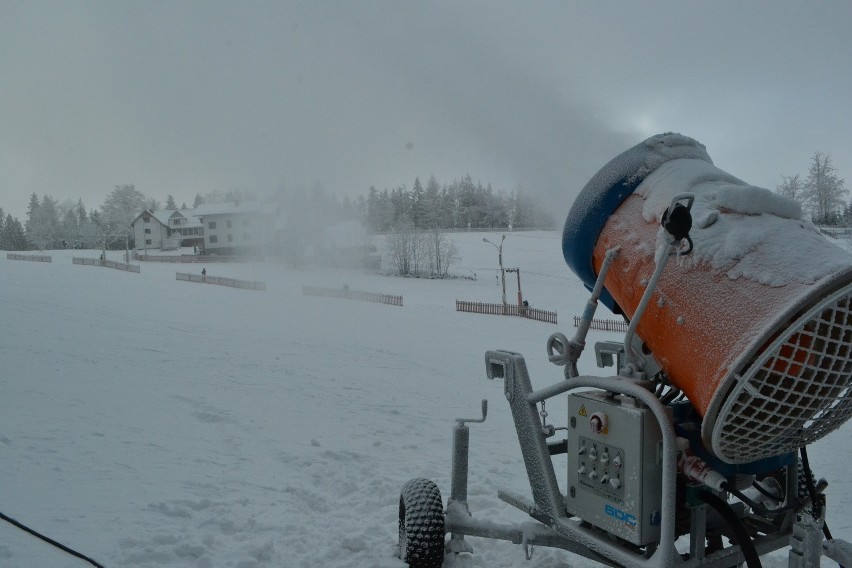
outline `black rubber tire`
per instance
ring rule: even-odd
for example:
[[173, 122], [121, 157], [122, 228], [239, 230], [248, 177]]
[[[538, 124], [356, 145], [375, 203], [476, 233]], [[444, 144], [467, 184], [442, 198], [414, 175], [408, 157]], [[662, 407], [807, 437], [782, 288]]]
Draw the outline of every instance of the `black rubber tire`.
[[439, 568], [443, 565], [445, 534], [444, 512], [439, 488], [430, 480], [416, 477], [403, 486], [400, 497], [399, 514], [399, 557], [412, 568]]

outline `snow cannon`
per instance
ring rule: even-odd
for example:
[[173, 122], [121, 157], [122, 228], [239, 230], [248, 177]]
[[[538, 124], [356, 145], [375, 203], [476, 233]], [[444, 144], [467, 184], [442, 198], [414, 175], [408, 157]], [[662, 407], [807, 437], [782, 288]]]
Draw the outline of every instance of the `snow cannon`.
[[[640, 354], [633, 374], [673, 386], [684, 394], [701, 418], [700, 438], [707, 450], [729, 464], [744, 464], [794, 451], [839, 428], [852, 414], [852, 256], [829, 240], [810, 222], [803, 219], [800, 204], [765, 189], [753, 186], [714, 166], [703, 144], [675, 132], [651, 137], [609, 161], [584, 187], [568, 214], [563, 231], [563, 258], [591, 291], [606, 262], [600, 301], [615, 313], [624, 315], [636, 332], [625, 344], [626, 351]], [[653, 281], [666, 233], [660, 223], [678, 195], [690, 195], [690, 254], [671, 258]]]

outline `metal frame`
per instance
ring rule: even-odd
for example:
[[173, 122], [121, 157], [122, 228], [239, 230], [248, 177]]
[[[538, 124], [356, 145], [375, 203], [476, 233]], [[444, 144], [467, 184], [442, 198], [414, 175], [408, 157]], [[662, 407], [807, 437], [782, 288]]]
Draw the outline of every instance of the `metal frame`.
[[[673, 426], [665, 407], [652, 393], [635, 381], [622, 377], [579, 376], [538, 390], [533, 390], [523, 355], [508, 351], [488, 351], [485, 356], [488, 378], [503, 378], [504, 392], [512, 412], [533, 497], [531, 502], [523, 497], [504, 491], [497, 493], [500, 499], [527, 513], [541, 525], [503, 525], [473, 518], [467, 505], [468, 449], [469, 438], [467, 422], [485, 421], [485, 400], [482, 419], [459, 419], [454, 431], [452, 486], [445, 517], [445, 530], [453, 535], [446, 548], [453, 552], [472, 552], [471, 548], [463, 536], [474, 536], [504, 540], [523, 545], [529, 559], [531, 545], [564, 549], [607, 565], [637, 568], [662, 568], [727, 567], [745, 562], [741, 547], [734, 545], [706, 555], [704, 550], [707, 524], [706, 506], [695, 507], [691, 512], [690, 557], [685, 561], [675, 547], [677, 536], [675, 532], [677, 447]], [[578, 388], [594, 388], [633, 397], [649, 408], [659, 423], [663, 442], [662, 512], [660, 541], [652, 553], [641, 553], [616, 543], [605, 533], [571, 516], [557, 482], [552, 460], [537, 408], [538, 403]], [[777, 534], [760, 536], [752, 541], [760, 555], [789, 546], [794, 530], [805, 535], [802, 522], [794, 523], [796, 510], [790, 510], [786, 521]], [[801, 539], [795, 553], [791, 550], [791, 565], [818, 568], [822, 540], [812, 536]], [[796, 465], [788, 469], [788, 496], [795, 495]], [[849, 545], [838, 539], [833, 546], [842, 553]]]
[[[637, 351], [634, 339], [637, 325], [671, 255], [679, 254], [684, 240], [690, 244], [684, 255], [692, 251], [692, 242], [688, 235], [673, 234], [664, 223], [667, 232], [657, 251], [655, 269], [627, 331], [623, 347], [627, 364], [613, 377], [579, 376], [577, 365], [611, 262], [618, 253], [618, 247], [608, 250], [574, 338], [569, 340], [561, 332], [551, 335], [547, 343], [548, 360], [564, 367], [565, 381], [534, 391], [522, 354], [506, 351], [489, 351], [484, 355], [488, 379], [503, 379], [505, 396], [511, 409], [532, 494], [532, 501], [506, 491], [497, 492], [500, 499], [528, 514], [541, 524], [504, 525], [472, 518], [467, 502], [469, 431], [468, 422], [482, 422], [486, 419], [487, 401], [482, 401], [482, 419], [458, 419], [454, 431], [451, 495], [445, 512], [445, 530], [452, 534], [446, 549], [451, 552], [472, 552], [472, 547], [463, 539], [466, 535], [506, 540], [522, 545], [529, 560], [532, 545], [561, 548], [607, 565], [634, 568], [724, 568], [743, 563], [746, 559], [740, 545], [730, 545], [707, 555], [706, 544], [708, 526], [719, 521], [708, 516], [707, 505], [686, 503], [690, 510], [689, 558], [684, 559], [676, 548], [678, 442], [667, 407], [649, 388], [654, 384], [646, 379], [655, 362]], [[572, 515], [559, 488], [547, 439], [555, 431], [552, 426], [542, 424], [537, 404], [579, 388], [590, 388], [633, 398], [649, 409], [659, 425], [662, 439], [661, 522], [659, 542], [641, 548], [620, 540]], [[823, 544], [822, 519], [814, 519], [804, 513], [797, 522], [797, 515], [805, 505], [799, 502], [797, 486], [797, 467], [795, 463], [786, 467], [785, 514], [774, 531], [751, 540], [759, 556], [789, 546], [789, 564], [790, 568], [818, 568], [822, 553], [840, 561], [852, 557], [852, 544], [836, 539]], [[695, 196], [690, 194], [677, 194], [671, 201], [670, 210], [683, 200], [688, 213]], [[598, 356], [620, 354], [609, 345], [596, 352]], [[738, 492], [743, 499], [742, 508], [750, 500]], [[727, 489], [724, 483], [718, 483], [717, 490]]]

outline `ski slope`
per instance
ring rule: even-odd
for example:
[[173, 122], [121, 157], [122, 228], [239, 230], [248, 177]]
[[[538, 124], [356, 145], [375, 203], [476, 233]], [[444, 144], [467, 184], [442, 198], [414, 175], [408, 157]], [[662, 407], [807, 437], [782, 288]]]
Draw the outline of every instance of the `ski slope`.
[[[471, 426], [469, 505], [474, 516], [501, 522], [526, 522], [530, 519], [497, 499], [498, 488], [529, 495], [529, 488], [502, 385], [485, 379], [484, 351], [503, 348], [524, 353], [536, 388], [561, 380], [562, 370], [546, 362], [545, 341], [556, 330], [572, 336], [572, 316], [581, 314], [588, 294], [563, 263], [559, 232], [508, 233], [504, 248], [505, 267], [520, 267], [523, 293], [532, 306], [559, 312], [559, 326], [516, 318], [456, 313], [455, 299], [500, 302], [496, 249], [481, 239], [499, 240], [499, 233], [452, 234], [463, 260], [452, 272], [465, 277], [447, 280], [407, 279], [363, 272], [313, 268], [294, 270], [276, 263], [206, 264], [207, 274], [266, 282], [266, 292], [175, 281], [175, 272], [200, 271], [204, 265], [142, 264], [140, 274], [71, 264], [71, 251], [52, 251], [52, 264], [0, 259], [0, 363], [0, 511], [114, 568], [194, 567], [402, 568], [396, 554], [398, 499], [402, 483], [415, 476], [432, 478], [448, 496], [453, 419], [479, 416], [481, 399], [490, 400], [488, 420]], [[846, 473], [852, 448], [852, 426], [848, 425], [811, 447], [810, 457], [816, 476], [828, 479], [828, 521], [836, 537], [852, 536], [852, 485]], [[487, 568], [589, 566], [593, 563], [559, 550], [537, 549], [530, 563], [519, 545], [469, 537], [476, 554], [445, 558], [445, 568]], [[7, 568], [73, 568], [86, 564], [0, 522], [0, 566]], [[404, 307], [302, 295], [302, 286], [344, 287], [404, 296]], [[565, 423], [565, 405], [547, 403], [553, 422]], [[581, 373], [598, 373], [591, 348], [582, 361]], [[620, 334], [591, 332], [587, 341], [620, 340]], [[764, 560], [769, 567], [786, 564], [785, 552]], [[515, 276], [506, 280], [509, 301], [517, 297]], [[566, 465], [557, 463], [557, 474], [564, 485]], [[73, 251], [96, 258], [98, 251]], [[598, 317], [613, 317], [601, 306]]]

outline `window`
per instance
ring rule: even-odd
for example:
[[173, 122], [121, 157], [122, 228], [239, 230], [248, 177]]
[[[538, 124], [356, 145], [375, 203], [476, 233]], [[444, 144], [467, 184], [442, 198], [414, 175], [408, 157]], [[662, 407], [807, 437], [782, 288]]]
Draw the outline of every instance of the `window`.
[[210, 236], [209, 237], [209, 242], [212, 243], [217, 243], [218, 240], [216, 235], [212, 235]]
[[144, 234], [151, 234], [151, 229], [149, 228], [145, 228], [144, 232], [146, 233]]
[[152, 243], [151, 239], [146, 239], [145, 241], [146, 245], [151, 245]]
[[150, 218], [146, 217], [143, 220], [144, 223], [150, 223]]
[[232, 242], [233, 240], [232, 234], [228, 234], [227, 237], [228, 242]]
[[230, 228], [232, 227], [232, 222], [231, 220], [227, 220], [227, 227]]
[[212, 221], [208, 223], [208, 228], [211, 230], [215, 230], [216, 228], [216, 222], [214, 221]]

